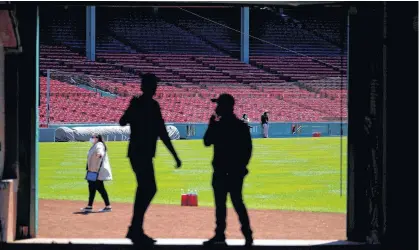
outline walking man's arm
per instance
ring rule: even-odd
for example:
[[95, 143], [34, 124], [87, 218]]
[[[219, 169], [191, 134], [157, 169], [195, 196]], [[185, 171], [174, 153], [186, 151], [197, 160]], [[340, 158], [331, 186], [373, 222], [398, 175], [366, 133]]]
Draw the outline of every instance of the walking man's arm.
[[133, 107], [134, 99], [135, 97], [131, 99], [129, 107], [126, 109], [123, 115], [120, 119], [119, 122], [120, 126], [125, 126], [129, 123], [130, 123], [133, 111]]
[[169, 136], [168, 135], [163, 117], [162, 116], [160, 107], [158, 104], [158, 110], [157, 114], [159, 135], [160, 138], [167, 148], [171, 153], [175, 159], [177, 164], [176, 167], [179, 168], [180, 168], [182, 164], [171, 142], [171, 140]]

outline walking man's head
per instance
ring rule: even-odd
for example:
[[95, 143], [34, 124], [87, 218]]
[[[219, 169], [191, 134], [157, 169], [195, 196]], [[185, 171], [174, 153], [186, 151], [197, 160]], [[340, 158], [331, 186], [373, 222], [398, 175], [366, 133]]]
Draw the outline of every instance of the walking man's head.
[[217, 108], [216, 106], [215, 112], [218, 114], [216, 115], [223, 116], [230, 115], [234, 113], [234, 107], [235, 101], [234, 97], [229, 94], [221, 94], [218, 98], [214, 99], [211, 99], [211, 101], [217, 103]]
[[158, 83], [160, 79], [153, 74], [149, 73], [142, 75], [142, 79], [141, 88], [142, 91], [144, 96], [151, 97], [152, 97], [155, 95], [157, 88], [157, 83]]

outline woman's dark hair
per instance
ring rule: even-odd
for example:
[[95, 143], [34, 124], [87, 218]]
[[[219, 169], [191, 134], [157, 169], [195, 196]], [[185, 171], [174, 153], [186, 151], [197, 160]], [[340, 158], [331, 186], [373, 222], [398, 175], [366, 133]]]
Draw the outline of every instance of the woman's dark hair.
[[107, 147], [103, 139], [103, 136], [100, 134], [96, 134], [92, 135], [95, 136], [98, 140], [98, 142], [102, 142], [105, 148], [105, 151], [107, 151]]

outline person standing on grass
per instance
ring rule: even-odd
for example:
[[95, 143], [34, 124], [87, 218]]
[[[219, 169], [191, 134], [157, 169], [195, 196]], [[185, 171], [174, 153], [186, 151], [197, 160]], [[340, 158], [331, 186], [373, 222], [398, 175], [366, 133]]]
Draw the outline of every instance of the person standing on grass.
[[180, 168], [182, 164], [174, 148], [168, 135], [159, 104], [153, 97], [156, 92], [159, 79], [153, 74], [146, 74], [142, 76], [141, 89], [143, 93], [141, 96], [132, 98], [128, 107], [121, 118], [119, 122], [121, 126], [130, 125], [131, 132], [128, 153], [131, 165], [137, 179], [137, 188], [131, 225], [126, 236], [135, 244], [147, 245], [153, 244], [157, 241], [146, 235], [143, 228], [144, 216], [151, 202], [157, 191], [154, 171], [153, 160], [155, 156], [156, 150], [157, 139], [160, 138], [176, 160], [176, 168]]
[[88, 182], [89, 194], [89, 198], [88, 205], [80, 211], [87, 213], [93, 211], [93, 204], [96, 193], [97, 190], [102, 197], [105, 203], [105, 208], [101, 209], [100, 212], [111, 212], [112, 209], [107, 192], [104, 185], [104, 181], [108, 181], [112, 180], [112, 176], [111, 167], [109, 162], [109, 158], [107, 154], [107, 147], [103, 139], [102, 135], [98, 134], [93, 134], [89, 141], [93, 144], [92, 145], [88, 152], [88, 155], [86, 167], [86, 171], [96, 173], [95, 178], [97, 180], [89, 180], [86, 174], [86, 178]]
[[268, 138], [269, 122], [268, 112], [264, 112], [264, 113], [261, 117], [261, 122], [263, 133], [264, 138]]
[[232, 203], [238, 215], [241, 225], [241, 230], [245, 238], [247, 248], [253, 245], [253, 237], [248, 214], [242, 196], [243, 182], [248, 173], [247, 166], [250, 160], [252, 153], [252, 141], [249, 129], [247, 124], [239, 119], [233, 114], [235, 101], [232, 95], [226, 94], [221, 94], [218, 99], [212, 99], [212, 101], [217, 103], [216, 114], [212, 115], [209, 122], [208, 128], [204, 136], [204, 145], [207, 147], [214, 145], [214, 157], [212, 162], [213, 168], [212, 186], [214, 193], [216, 212], [216, 223], [215, 236], [207, 241], [204, 242], [204, 246], [226, 245], [225, 239], [226, 219], [227, 211], [226, 204], [227, 194], [230, 193]]

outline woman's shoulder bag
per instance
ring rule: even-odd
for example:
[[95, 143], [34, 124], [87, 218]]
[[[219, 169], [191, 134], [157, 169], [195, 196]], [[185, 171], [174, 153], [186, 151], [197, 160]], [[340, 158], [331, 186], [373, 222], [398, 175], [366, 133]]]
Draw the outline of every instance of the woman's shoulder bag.
[[99, 168], [97, 172], [87, 171], [86, 176], [86, 180], [91, 181], [97, 181], [99, 174], [100, 171], [102, 167], [104, 159], [106, 156], [106, 151], [105, 154], [102, 158], [101, 161]]

